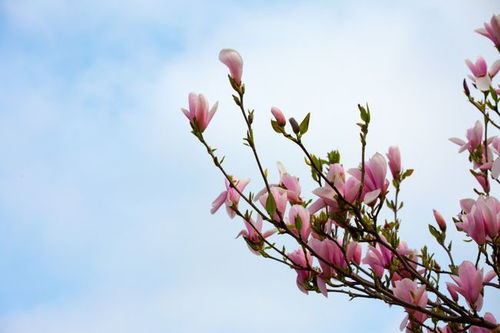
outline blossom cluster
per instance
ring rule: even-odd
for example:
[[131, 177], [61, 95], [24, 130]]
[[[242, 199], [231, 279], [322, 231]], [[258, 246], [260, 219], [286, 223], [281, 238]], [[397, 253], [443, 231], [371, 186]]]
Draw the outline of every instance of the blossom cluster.
[[[361, 120], [359, 124], [362, 149], [361, 164], [352, 168], [344, 168], [338, 151], [329, 152], [326, 158], [320, 158], [308, 152], [301, 139], [308, 131], [309, 113], [300, 124], [293, 118], [288, 119], [279, 107], [271, 107], [271, 124], [274, 130], [299, 147], [305, 154], [306, 162], [317, 185], [311, 199], [304, 196], [299, 178], [289, 173], [282, 164], [278, 163], [279, 179], [274, 183], [269, 182], [267, 171], [263, 169], [258, 156], [252, 127], [253, 111], [245, 110], [243, 103], [245, 86], [242, 80], [243, 60], [237, 51], [223, 48], [219, 55], [219, 60], [229, 68], [229, 82], [236, 93], [233, 97], [242, 113], [248, 128], [245, 144], [251, 148], [265, 185], [255, 194], [246, 190], [250, 180], [246, 178], [239, 179], [227, 173], [203, 135], [218, 108], [216, 102], [211, 109], [203, 94], [189, 94], [189, 110], [182, 109], [198, 139], [205, 145], [215, 164], [225, 176], [225, 188], [212, 203], [211, 214], [216, 213], [223, 205], [231, 219], [237, 216], [241, 218], [245, 228], [236, 236], [243, 238], [252, 253], [276, 260], [295, 270], [297, 288], [306, 294], [313, 290], [327, 297], [329, 293], [344, 293], [353, 298], [360, 297], [377, 298], [387, 303], [401, 306], [407, 314], [400, 327], [408, 332], [422, 332], [424, 328], [431, 332], [494, 332], [498, 328], [495, 316], [490, 312], [481, 313], [486, 286], [500, 289], [500, 202], [489, 193], [500, 174], [500, 136], [487, 136], [487, 127], [500, 129], [494, 117], [500, 118], [498, 107], [500, 86], [495, 87], [493, 81], [500, 70], [500, 59], [488, 67], [486, 60], [480, 57], [475, 62], [465, 60], [470, 71], [469, 80], [483, 99], [476, 98], [464, 79], [464, 92], [470, 103], [482, 113], [483, 119], [467, 130], [465, 139], [453, 138], [449, 140], [459, 146], [459, 152], [467, 152], [472, 166], [470, 170], [481, 188], [474, 189], [477, 199], [468, 198], [460, 201], [461, 210], [453, 220], [454, 228], [472, 240], [478, 250], [478, 258], [483, 255], [485, 267], [467, 260], [455, 265], [450, 243], [446, 246], [447, 221], [436, 209], [432, 211], [439, 230], [430, 224], [428, 229], [451, 259], [449, 265], [440, 266], [426, 247], [420, 250], [410, 248], [407, 243], [399, 239], [398, 232], [401, 222], [397, 215], [403, 205], [398, 200], [398, 194], [404, 181], [412, 174], [413, 169], [403, 169], [399, 147], [391, 145], [385, 154], [377, 153], [368, 158], [364, 155], [371, 114], [368, 106], [358, 106]], [[500, 15], [495, 15], [477, 32], [491, 40], [500, 52]], [[280, 238], [285, 236], [295, 240], [298, 247], [292, 250], [276, 245]], [[381, 222], [378, 215], [382, 209], [389, 209], [395, 218]], [[444, 282], [448, 295], [439, 291]], [[462, 298], [467, 307], [460, 304]]]

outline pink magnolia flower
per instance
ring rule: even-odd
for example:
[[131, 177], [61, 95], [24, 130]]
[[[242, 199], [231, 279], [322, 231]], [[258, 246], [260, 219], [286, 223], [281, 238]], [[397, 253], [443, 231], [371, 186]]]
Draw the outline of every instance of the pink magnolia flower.
[[287, 197], [289, 202], [293, 204], [302, 204], [302, 199], [300, 198], [301, 190], [300, 183], [298, 178], [289, 174], [286, 170], [282, 163], [278, 162], [278, 167], [280, 174], [280, 182], [279, 186], [286, 190]]
[[458, 299], [458, 293], [462, 295], [468, 303], [471, 308], [476, 311], [480, 311], [482, 307], [483, 301], [482, 290], [483, 292], [483, 284], [489, 282], [496, 275], [494, 271], [491, 271], [484, 276], [483, 269], [478, 270], [470, 261], [463, 261], [458, 270], [458, 277], [453, 275], [451, 277], [456, 284], [446, 282], [447, 288], [450, 294], [456, 302]]
[[401, 171], [401, 159], [400, 152], [399, 148], [395, 146], [390, 146], [387, 155], [387, 157], [389, 161], [389, 167], [391, 171], [393, 178], [396, 179], [399, 175]]
[[484, 28], [481, 28], [474, 30], [478, 33], [490, 39], [494, 44], [497, 48], [500, 48], [500, 15], [493, 15], [491, 19], [489, 25], [488, 23], [484, 23]]
[[[287, 191], [279, 187], [271, 186], [270, 189], [276, 205], [276, 211], [272, 217], [275, 221], [279, 221], [280, 218], [278, 212], [281, 214], [281, 217], [284, 217], [288, 200], [287, 199]], [[256, 195], [255, 200], [259, 200], [263, 207], [267, 207], [266, 206], [268, 195], [267, 190], [265, 189]]]
[[[231, 186], [230, 182], [226, 178], [225, 183], [226, 190], [220, 193], [218, 197], [213, 201], [212, 205], [211, 214], [214, 214], [225, 202], [227, 212], [231, 219], [235, 217], [235, 213], [232, 207], [237, 207], [240, 198], [240, 194], [236, 190], [235, 188]], [[244, 189], [248, 184], [250, 180], [247, 178], [240, 180], [233, 177], [233, 183], [240, 192], [243, 192]]]
[[491, 81], [496, 74], [497, 74], [500, 69], [500, 61], [497, 60], [491, 67], [488, 72], [488, 67], [486, 62], [483, 57], [478, 57], [475, 64], [467, 58], [466, 63], [472, 73], [469, 77], [476, 85], [479, 90], [484, 91], [488, 91], [491, 84]]
[[362, 249], [361, 244], [354, 241], [352, 241], [347, 245], [346, 252], [346, 257], [349, 262], [354, 262], [359, 265], [361, 262], [362, 253]]
[[[407, 303], [413, 304], [422, 308], [426, 307], [428, 300], [428, 298], [426, 290], [425, 285], [418, 287], [417, 283], [407, 278], [397, 281], [396, 281], [392, 289], [394, 296], [403, 301]], [[408, 318], [404, 319], [402, 324], [411, 330], [406, 331], [412, 332], [411, 328], [419, 328], [420, 326], [428, 317], [426, 314], [419, 311], [408, 308], [405, 309], [409, 316], [409, 322], [407, 327]]]
[[[345, 172], [343, 166], [340, 164], [336, 163], [331, 165], [330, 165], [327, 178], [335, 187], [346, 201], [350, 202], [354, 202], [358, 193], [361, 184], [355, 177], [351, 177], [346, 181]], [[309, 206], [309, 210], [312, 214], [326, 206], [330, 207], [333, 212], [338, 212], [340, 209], [336, 191], [328, 184], [325, 185], [314, 190], [313, 193], [321, 198], [319, 199]]]
[[244, 221], [247, 230], [241, 230], [239, 234], [238, 234], [236, 238], [242, 236], [245, 240], [249, 248], [254, 254], [259, 255], [259, 251], [262, 249], [264, 243], [264, 239], [274, 234], [276, 232], [275, 228], [262, 233], [262, 225], [263, 223], [261, 215], [258, 215], [256, 223], [251, 219], [248, 221]]
[[[469, 333], [489, 333], [494, 332], [493, 330], [486, 328], [475, 326], [471, 326], [470, 330], [469, 328]], [[487, 312], [484, 317], [485, 321], [486, 321], [493, 324], [497, 324], [496, 318], [495, 317], [492, 313], [488, 312]]]
[[312, 264], [312, 257], [309, 252], [304, 253], [304, 249], [298, 249], [293, 252], [287, 254], [292, 261], [292, 262], [297, 268], [295, 269], [297, 273], [297, 277], [296, 282], [298, 287], [303, 293], [308, 294], [306, 287], [308, 282], [312, 276], [311, 272], [309, 268]]
[[241, 84], [241, 80], [243, 68], [243, 62], [242, 58], [239, 53], [235, 50], [231, 49], [222, 49], [219, 54], [219, 60], [229, 68], [231, 77], [239, 87]]
[[442, 231], [445, 231], [447, 226], [446, 227], [446, 222], [442, 215], [437, 211], [438, 210], [433, 209], [433, 214], [436, 221], [439, 227]]
[[[384, 270], [389, 268], [395, 255], [385, 246], [379, 243], [378, 242], [374, 248], [371, 244], [368, 248], [368, 251], [365, 257], [361, 262], [369, 265], [378, 277], [382, 277], [384, 274]], [[396, 250], [399, 255], [404, 256], [408, 256], [413, 257], [415, 254], [415, 250], [409, 249], [407, 243], [402, 241]], [[396, 281], [406, 277], [411, 277], [411, 274], [405, 269], [401, 266], [392, 276], [392, 282]], [[385, 242], [387, 242], [384, 236], [381, 236], [381, 239]], [[415, 262], [410, 264], [415, 268], [416, 266]]]
[[500, 233], [500, 202], [494, 197], [488, 197], [480, 196], [476, 201], [469, 199], [463, 199], [460, 203], [464, 212], [461, 216], [461, 222], [455, 224], [461, 230], [462, 230], [477, 243], [481, 245], [496, 238]]
[[[364, 184], [362, 196], [364, 202], [367, 204], [373, 203], [379, 196], [385, 194], [389, 185], [389, 183], [386, 178], [387, 168], [387, 164], [384, 156], [377, 152], [367, 163], [366, 161], [364, 167], [365, 171]], [[350, 169], [349, 173], [354, 176], [357, 180], [361, 182], [362, 175], [360, 167], [356, 169]]]
[[289, 211], [289, 217], [287, 225], [289, 226], [293, 226], [292, 232], [297, 236], [299, 236], [303, 241], [307, 241], [311, 233], [310, 220], [310, 215], [308, 210], [301, 205], [293, 205]]
[[271, 109], [271, 113], [272, 113], [279, 126], [285, 126], [286, 124], [286, 119], [284, 115], [280, 109], [276, 107], [272, 107]]
[[472, 153], [475, 150], [482, 144], [483, 131], [483, 127], [481, 121], [476, 121], [474, 127], [468, 129], [466, 134], [467, 142], [459, 138], [454, 137], [449, 139], [452, 142], [460, 146], [459, 153], [463, 152], [463, 151], [467, 150]]
[[180, 109], [186, 116], [189, 120], [192, 125], [196, 127], [202, 132], [205, 130], [214, 115], [217, 110], [218, 102], [215, 103], [210, 110], [208, 102], [205, 97], [201, 94], [190, 93], [188, 98], [189, 102], [189, 111], [183, 108]]

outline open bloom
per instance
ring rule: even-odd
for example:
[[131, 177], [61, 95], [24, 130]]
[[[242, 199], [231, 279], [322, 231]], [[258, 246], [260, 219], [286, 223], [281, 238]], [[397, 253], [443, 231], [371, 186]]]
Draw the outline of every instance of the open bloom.
[[216, 111], [218, 106], [218, 102], [215, 103], [210, 110], [208, 102], [205, 97], [201, 94], [190, 93], [188, 98], [189, 102], [189, 111], [183, 108], [181, 110], [186, 116], [189, 120], [192, 125], [196, 127], [202, 132], [205, 130], [214, 115]]
[[296, 282], [298, 287], [303, 293], [308, 294], [306, 287], [307, 283], [311, 277], [311, 272], [309, 268], [312, 264], [312, 255], [308, 252], [305, 253], [302, 248], [294, 251], [295, 252], [288, 253], [288, 257], [292, 260], [293, 264], [298, 267], [295, 269], [297, 273], [297, 277]]
[[300, 198], [301, 190], [300, 184], [298, 178], [289, 174], [285, 168], [282, 163], [278, 162], [278, 167], [280, 174], [280, 183], [279, 185], [281, 188], [286, 190], [288, 201], [293, 204], [298, 204], [302, 203], [302, 199]]
[[494, 197], [488, 197], [480, 196], [476, 201], [469, 199], [461, 200], [462, 209], [465, 213], [461, 215], [461, 222], [456, 223], [457, 227], [462, 230], [477, 243], [481, 245], [496, 238], [500, 233], [500, 202]]
[[262, 218], [259, 214], [255, 223], [251, 218], [249, 221], [244, 221], [246, 229], [240, 231], [236, 238], [242, 236], [246, 241], [249, 248], [253, 253], [258, 255], [264, 244], [264, 239], [270, 236], [276, 232], [276, 230], [272, 229], [262, 233], [262, 225], [263, 223]]
[[401, 159], [400, 152], [399, 148], [395, 146], [390, 146], [387, 155], [390, 170], [393, 177], [395, 179], [398, 177], [401, 171]]
[[289, 217], [287, 225], [289, 226], [293, 226], [292, 231], [295, 235], [299, 236], [303, 241], [307, 241], [311, 233], [310, 220], [310, 215], [308, 210], [301, 205], [293, 205], [289, 211]]
[[484, 91], [488, 91], [491, 84], [491, 81], [496, 74], [497, 74], [500, 69], [500, 61], [497, 60], [490, 68], [488, 72], [488, 67], [486, 62], [483, 57], [478, 57], [475, 63], [474, 63], [467, 58], [466, 63], [472, 73], [469, 77], [476, 85], [479, 90]]
[[497, 48], [500, 48], [500, 15], [493, 15], [491, 19], [489, 25], [488, 23], [484, 23], [484, 28], [481, 28], [474, 30], [478, 33], [490, 39], [494, 44]]
[[[369, 265], [378, 277], [382, 277], [384, 273], [384, 270], [390, 268], [393, 259], [395, 255], [390, 249], [383, 245], [378, 242], [375, 247], [370, 245], [368, 248], [368, 252], [362, 262]], [[399, 255], [404, 256], [409, 256], [413, 257], [415, 254], [415, 250], [409, 249], [407, 243], [402, 241], [396, 250]], [[396, 281], [406, 277], [410, 277], [412, 275], [401, 265], [392, 277], [392, 281]], [[387, 243], [387, 242], [384, 236], [380, 236], [382, 240]], [[416, 267], [416, 263], [410, 263], [411, 266]]]
[[[381, 194], [385, 194], [389, 185], [389, 183], [386, 178], [387, 168], [387, 164], [384, 156], [379, 153], [377, 153], [372, 156], [368, 162], [365, 162], [364, 170], [365, 170], [363, 191], [362, 195], [363, 201], [367, 204], [373, 203]], [[355, 169], [350, 169], [348, 172], [361, 182], [362, 178], [362, 173], [360, 168]]]
[[[426, 307], [428, 300], [428, 298], [426, 290], [425, 285], [418, 287], [417, 283], [407, 278], [397, 281], [396, 281], [392, 290], [394, 295], [401, 300], [407, 303], [413, 304], [422, 308]], [[421, 323], [422, 323], [426, 320], [428, 316], [426, 314], [419, 311], [408, 308], [404, 309], [408, 313], [410, 321], [407, 326], [407, 319], [403, 320], [402, 326], [403, 325], [407, 327], [407, 332], [412, 332], [411, 328], [419, 328]]]
[[462, 295], [473, 310], [480, 311], [483, 303], [483, 298], [482, 294], [483, 290], [483, 284], [490, 281], [496, 275], [494, 271], [491, 271], [484, 276], [483, 268], [478, 270], [470, 261], [463, 261], [458, 270], [458, 277], [453, 275], [451, 277], [456, 284], [446, 282], [447, 288], [450, 294], [456, 302], [458, 299], [458, 293]]
[[222, 49], [219, 54], [219, 60], [229, 68], [231, 77], [239, 87], [241, 84], [241, 80], [243, 68], [243, 62], [242, 58], [239, 53], [235, 50], [231, 49]]
[[473, 127], [467, 130], [466, 134], [467, 142], [459, 138], [454, 137], [449, 139], [452, 142], [460, 146], [459, 153], [460, 153], [466, 150], [472, 152], [477, 149], [482, 142], [483, 132], [483, 127], [481, 121], [476, 121]]
[[[359, 180], [354, 177], [350, 177], [346, 182], [345, 172], [343, 167], [340, 163], [330, 164], [327, 178], [334, 186], [344, 199], [349, 202], [354, 202], [358, 193], [361, 184]], [[338, 201], [342, 201], [337, 196], [337, 192], [328, 184], [325, 185], [314, 190], [313, 193], [321, 198], [319, 199], [309, 206], [309, 211], [313, 214], [327, 205], [333, 212], [338, 212], [340, 207]]]
[[[214, 201], [212, 204], [211, 214], [214, 214], [225, 202], [227, 212], [230, 218], [234, 218], [235, 214], [233, 207], [237, 207], [240, 197], [240, 195], [226, 178], [225, 183], [226, 190], [220, 193], [218, 197]], [[234, 186], [238, 189], [241, 193], [248, 184], [250, 180], [247, 178], [240, 180], [232, 178]]]

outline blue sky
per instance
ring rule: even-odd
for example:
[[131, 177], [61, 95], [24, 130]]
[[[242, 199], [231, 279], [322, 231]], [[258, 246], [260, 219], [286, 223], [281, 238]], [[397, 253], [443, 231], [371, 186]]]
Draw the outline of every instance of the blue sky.
[[[333, 2], [267, 1], [240, 2], [164, 1], [157, 0], [127, 1], [8, 0], [0, 2], [0, 162], [0, 332], [249, 332], [264, 328], [292, 333], [309, 329], [318, 331], [395, 332], [403, 315], [401, 310], [371, 301], [348, 302], [342, 297], [303, 296], [295, 287], [295, 273], [250, 254], [241, 239], [234, 240], [242, 225], [222, 214], [209, 215], [210, 203], [222, 189], [224, 183], [190, 133], [188, 123], [179, 109], [186, 106], [189, 91], [204, 92], [211, 103], [218, 99], [221, 106], [206, 134], [210, 141], [229, 157], [225, 163], [234, 174], [258, 178], [247, 151], [237, 142], [243, 135], [241, 122], [233, 107], [224, 66], [217, 61], [218, 50], [226, 46], [238, 49], [244, 57], [248, 100], [256, 110], [257, 140], [267, 167], [272, 170], [278, 159], [292, 172], [307, 180], [300, 153], [273, 134], [268, 125], [269, 109], [275, 104], [298, 119], [308, 111], [313, 113], [308, 144], [315, 152], [341, 149], [346, 167], [357, 164], [356, 103], [370, 102], [374, 119], [368, 149], [370, 154], [397, 143], [401, 147], [404, 165], [417, 170], [404, 189], [403, 235], [415, 249], [431, 241], [424, 231], [432, 219], [432, 208], [436, 208], [449, 218], [458, 212], [458, 200], [473, 195], [465, 157], [446, 138], [463, 135], [478, 117], [461, 96], [461, 80], [467, 73], [463, 60], [482, 55], [492, 62], [496, 54], [488, 41], [472, 32], [500, 8], [494, 1], [421, 1], [417, 3], [386, 1]], [[469, 248], [456, 233], [458, 257], [464, 257]], [[484, 308], [500, 308], [499, 298], [492, 294]], [[304, 189], [311, 191], [314, 184], [305, 182]], [[250, 187], [253, 191], [262, 186], [255, 181]]]

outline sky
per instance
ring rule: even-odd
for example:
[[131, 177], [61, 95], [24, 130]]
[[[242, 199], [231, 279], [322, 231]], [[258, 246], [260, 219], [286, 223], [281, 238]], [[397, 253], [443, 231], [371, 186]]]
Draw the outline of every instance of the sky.
[[[311, 199], [313, 187], [299, 151], [272, 131], [269, 124], [271, 106], [278, 106], [288, 115], [300, 119], [308, 112], [312, 113], [310, 130], [304, 142], [316, 154], [339, 148], [345, 167], [355, 167], [359, 161], [356, 104], [369, 103], [372, 114], [367, 153], [385, 152], [391, 144], [400, 146], [404, 167], [416, 170], [404, 186], [401, 236], [414, 249], [433, 242], [426, 231], [435, 207], [449, 220], [459, 212], [458, 200], [474, 195], [465, 154], [458, 154], [449, 137], [463, 137], [479, 116], [465, 101], [460, 83], [468, 73], [463, 60], [481, 55], [492, 63], [498, 55], [488, 40], [472, 32], [500, 10], [497, 1], [314, 1], [234, 1], [86, 0], [4, 0], [0, 2], [0, 239], [0, 333], [63, 332], [253, 332], [258, 330], [301, 331], [396, 332], [404, 311], [373, 300], [349, 300], [341, 295], [304, 295], [295, 287], [295, 272], [251, 254], [242, 240], [234, 238], [242, 228], [241, 221], [229, 219], [223, 211], [210, 216], [210, 204], [223, 188], [223, 179], [190, 132], [189, 123], [179, 109], [187, 106], [188, 92], [204, 93], [211, 104], [219, 100], [219, 109], [206, 132], [207, 141], [226, 157], [225, 166], [234, 176], [252, 178], [249, 188], [254, 192], [262, 187], [250, 152], [240, 143], [245, 130], [232, 101], [226, 68], [216, 59], [220, 48], [235, 48], [243, 55], [247, 105], [255, 110], [256, 143], [271, 178], [277, 179], [276, 161], [282, 161], [290, 173], [301, 177], [303, 190]], [[459, 260], [465, 260], [472, 247], [457, 232], [450, 232]], [[500, 308], [498, 293], [485, 295], [485, 311]], [[433, 244], [439, 258], [445, 258]]]

